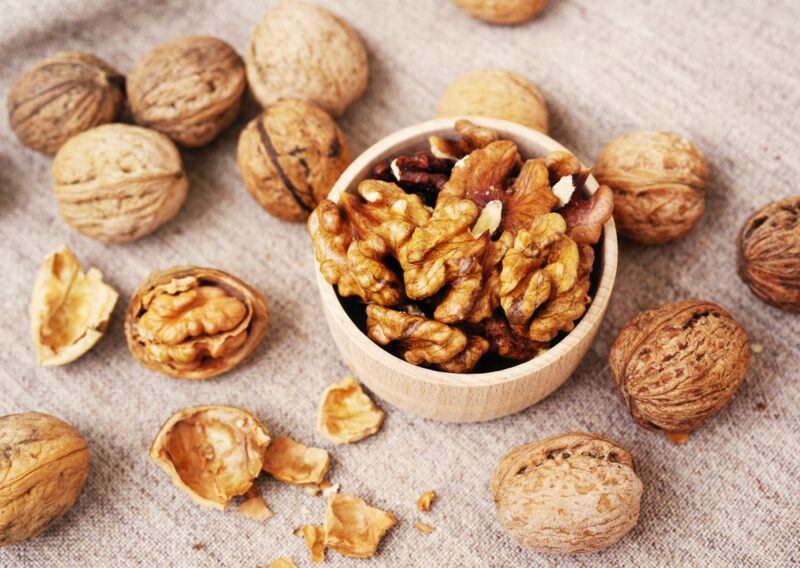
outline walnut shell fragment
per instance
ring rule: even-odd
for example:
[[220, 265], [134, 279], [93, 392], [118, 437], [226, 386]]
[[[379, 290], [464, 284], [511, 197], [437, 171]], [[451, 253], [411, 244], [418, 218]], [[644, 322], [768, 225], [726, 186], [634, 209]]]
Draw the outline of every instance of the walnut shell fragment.
[[352, 377], [345, 377], [344, 379], [327, 387], [323, 393], [318, 412], [317, 430], [322, 436], [336, 444], [356, 442], [376, 433], [382, 425], [385, 415], [362, 389], [359, 383]]
[[104, 334], [118, 297], [117, 292], [103, 281], [102, 273], [94, 267], [85, 272], [73, 252], [64, 245], [58, 250], [48, 255], [41, 266], [37, 275], [29, 308], [32, 334], [39, 364], [46, 366], [62, 365], [76, 360], [91, 349]]
[[472, 17], [494, 24], [509, 25], [516, 25], [527, 21], [535, 17], [547, 4], [548, 0], [452, 0], [454, 4]]
[[71, 508], [82, 491], [89, 469], [89, 454], [86, 441], [79, 432], [64, 422], [52, 416], [35, 412], [0, 416], [0, 548], [35, 537], [45, 529], [49, 523]]
[[421, 512], [429, 512], [431, 508], [433, 501], [437, 498], [437, 494], [431, 490], [427, 490], [420, 496], [416, 503], [417, 509]]
[[329, 453], [324, 449], [305, 446], [285, 436], [281, 436], [275, 439], [270, 445], [265, 455], [263, 469], [281, 481], [297, 485], [321, 484], [328, 470], [330, 462]]
[[260, 522], [273, 517], [274, 515], [267, 505], [258, 488], [255, 482], [246, 493], [246, 499], [239, 504], [239, 512], [246, 517]]
[[609, 439], [590, 433], [575, 432], [556, 436], [516, 448], [506, 455], [494, 472], [490, 485], [499, 523], [520, 545], [543, 553], [570, 554], [594, 552], [608, 548], [627, 534], [637, 523], [643, 486], [636, 473], [630, 453]]
[[356, 558], [368, 558], [373, 556], [383, 536], [396, 522], [395, 516], [390, 513], [370, 506], [357, 496], [342, 494], [334, 494], [328, 500], [323, 522], [324, 542], [325, 546], [343, 555]]
[[234, 368], [253, 352], [265, 335], [268, 318], [267, 304], [261, 294], [242, 280], [220, 270], [198, 267], [175, 267], [152, 273], [136, 291], [129, 305], [125, 322], [125, 331], [129, 349], [137, 360], [151, 370], [177, 378], [200, 380], [217, 376]]
[[759, 299], [781, 309], [791, 312], [800, 312], [800, 195], [772, 202], [751, 216], [742, 227], [738, 239], [738, 274]]
[[162, 132], [183, 146], [196, 147], [207, 144], [232, 123], [239, 113], [246, 84], [244, 61], [229, 44], [217, 38], [206, 36], [190, 36], [170, 40], [157, 46], [137, 61], [128, 76], [127, 91], [133, 116], [136, 122]]
[[222, 510], [233, 497], [247, 493], [262, 470], [265, 455], [270, 439], [267, 428], [251, 413], [239, 408], [228, 406], [211, 405], [193, 407], [177, 411], [162, 427], [155, 439], [150, 450], [151, 460], [162, 468], [170, 477], [175, 485], [187, 493], [199, 504]]
[[321, 526], [310, 524], [306, 524], [295, 530], [295, 534], [303, 537], [305, 543], [310, 553], [312, 562], [317, 563], [324, 561], [325, 557], [325, 551], [324, 532]]
[[636, 421], [645, 428], [673, 433], [688, 432], [721, 410], [737, 391], [749, 367], [750, 353], [749, 341], [744, 331], [724, 309], [710, 302], [692, 300], [665, 304], [640, 313], [622, 329], [612, 346], [609, 358], [610, 370], [620, 396]]
[[267, 566], [266, 568], [297, 568], [297, 566], [290, 560], [284, 557], [279, 557]]
[[95, 126], [115, 121], [124, 104], [124, 77], [104, 61], [88, 53], [82, 52], [59, 52], [39, 62], [19, 76], [12, 85], [8, 97], [9, 124], [22, 143], [35, 150], [52, 155], [71, 137]]
[[52, 165], [52, 176], [55, 182], [54, 193], [59, 205], [59, 212], [64, 222], [83, 235], [105, 242], [116, 243], [133, 241], [154, 231], [177, 214], [186, 198], [188, 185], [178, 150], [169, 138], [153, 130], [125, 124], [106, 124], [83, 132], [69, 139], [58, 151]]

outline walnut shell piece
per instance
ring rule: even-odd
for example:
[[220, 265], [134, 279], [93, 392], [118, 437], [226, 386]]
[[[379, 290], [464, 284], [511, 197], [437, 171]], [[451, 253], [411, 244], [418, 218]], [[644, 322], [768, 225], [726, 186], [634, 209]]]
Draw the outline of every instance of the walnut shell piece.
[[392, 514], [369, 505], [357, 496], [344, 494], [333, 494], [328, 500], [324, 516], [323, 530], [325, 547], [329, 548], [345, 556], [357, 558], [369, 558], [373, 556], [382, 537], [396, 522], [396, 518]]
[[375, 433], [381, 428], [385, 414], [362, 389], [359, 383], [352, 377], [345, 377], [342, 381], [333, 384], [326, 388], [322, 395], [318, 413], [317, 429], [322, 436], [336, 444], [357, 442]]
[[800, 196], [795, 196], [772, 202], [755, 213], [743, 225], [738, 238], [738, 272], [740, 277], [757, 297], [766, 302], [781, 309], [791, 312], [800, 312]]
[[115, 243], [132, 241], [150, 233], [175, 216], [187, 196], [188, 184], [177, 148], [169, 138], [153, 130], [125, 124], [107, 124], [90, 129], [71, 138], [58, 150], [52, 165], [52, 176], [55, 182], [54, 193], [59, 205], [59, 213], [65, 222], [81, 234], [105, 242]]
[[46, 366], [62, 365], [74, 361], [90, 350], [104, 334], [118, 297], [117, 292], [103, 281], [103, 275], [95, 268], [91, 268], [85, 273], [73, 252], [65, 245], [58, 250], [48, 255], [42, 264], [37, 275], [29, 308], [32, 334], [39, 364]]
[[151, 370], [177, 378], [201, 380], [217, 376], [234, 368], [253, 352], [265, 335], [268, 318], [266, 301], [260, 293], [242, 280], [220, 270], [197, 267], [175, 267], [152, 273], [135, 293], [129, 305], [125, 322], [125, 331], [129, 349], [137, 360]]
[[162, 468], [168, 474], [175, 485], [187, 493], [199, 504], [223, 510], [232, 498], [248, 492], [261, 471], [270, 438], [267, 428], [251, 413], [240, 408], [230, 406], [210, 405], [187, 408], [175, 412], [159, 431], [150, 449], [151, 460]]
[[594, 174], [599, 183], [609, 186], [614, 192], [614, 216], [619, 233], [635, 241], [650, 244], [664, 243], [684, 237], [697, 225], [705, 209], [704, 189], [708, 182], [708, 165], [705, 157], [692, 143], [673, 133], [660, 131], [629, 132], [613, 140], [603, 150], [595, 163]]
[[237, 150], [237, 162], [245, 185], [250, 193], [267, 212], [279, 218], [291, 221], [303, 221], [321, 200], [325, 198], [335, 182], [350, 162], [350, 152], [344, 135], [332, 118], [316, 105], [298, 100], [284, 100], [269, 107], [247, 125], [240, 135]]
[[127, 91], [133, 116], [136, 122], [164, 133], [182, 146], [195, 147], [206, 145], [232, 123], [239, 113], [246, 86], [244, 62], [229, 44], [217, 38], [206, 36], [190, 36], [171, 40], [157, 46], [137, 61], [128, 76]]
[[547, 134], [549, 128], [548, 110], [544, 98], [536, 87], [521, 75], [504, 69], [483, 69], [469, 72], [459, 77], [446, 88], [439, 101], [437, 109], [437, 117], [480, 116], [510, 120]]
[[346, 22], [321, 7], [296, 0], [282, 1], [268, 11], [253, 31], [248, 44], [246, 69], [249, 85], [256, 99], [265, 108], [283, 99], [299, 99], [314, 102], [333, 116], [340, 116], [346, 108], [364, 94], [368, 81], [368, 66], [366, 50], [360, 37]]
[[490, 485], [499, 523], [520, 545], [543, 553], [574, 554], [600, 551], [616, 543], [634, 527], [638, 519], [643, 484], [635, 472], [633, 459], [628, 451], [609, 439], [590, 433], [575, 432], [556, 436], [516, 448], [506, 455], [495, 470]]
[[88, 53], [82, 52], [59, 52], [39, 62], [19, 76], [12, 84], [8, 99], [9, 124], [22, 143], [35, 150], [52, 155], [71, 137], [95, 126], [115, 121], [124, 104], [124, 77], [104, 61]]
[[0, 417], [0, 547], [11, 545], [35, 537], [45, 529], [48, 524], [71, 508], [82, 491], [89, 469], [89, 454], [86, 441], [78, 431], [58, 418], [37, 411]]
[[263, 469], [281, 481], [297, 485], [321, 484], [324, 479], [329, 467], [330, 461], [329, 453], [324, 449], [306, 446], [285, 436], [281, 436], [275, 439], [270, 445], [265, 455]]
[[676, 433], [688, 432], [721, 410], [737, 391], [749, 366], [750, 353], [749, 342], [745, 332], [724, 309], [710, 302], [692, 300], [667, 303], [640, 313], [622, 329], [611, 348], [609, 366], [618, 391], [634, 419], [645, 428]]
[[474, 18], [495, 24], [512, 25], [523, 23], [535, 17], [547, 4], [547, 0], [452, 0], [455, 5]]

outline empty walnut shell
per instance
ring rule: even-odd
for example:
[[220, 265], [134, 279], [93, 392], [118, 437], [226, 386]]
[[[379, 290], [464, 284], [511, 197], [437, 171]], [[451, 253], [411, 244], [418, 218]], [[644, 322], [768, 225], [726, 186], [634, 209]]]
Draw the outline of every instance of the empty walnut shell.
[[270, 438], [267, 428], [252, 413], [236, 407], [213, 405], [192, 407], [178, 411], [164, 424], [154, 440], [150, 452], [151, 460], [167, 472], [175, 485], [187, 493], [200, 504], [223, 510], [232, 498], [246, 493], [260, 473]]
[[89, 469], [89, 454], [86, 441], [80, 433], [69, 425], [55, 417], [35, 412], [0, 416], [0, 548], [34, 537], [43, 531], [49, 523], [71, 508], [82, 491]]
[[267, 212], [280, 218], [291, 221], [303, 221], [320, 201], [326, 197], [334, 183], [350, 161], [350, 154], [344, 135], [334, 121], [318, 106], [302, 101], [286, 100], [269, 107], [259, 116], [251, 121], [240, 135], [237, 153], [237, 160], [246, 188]]
[[575, 432], [560, 435], [516, 448], [506, 455], [494, 472], [490, 485], [500, 525], [522, 546], [544, 553], [569, 554], [596, 552], [609, 547], [621, 539], [637, 524], [643, 486], [635, 471], [633, 459], [629, 452], [609, 439], [590, 433]]
[[9, 123], [12, 129], [23, 144], [35, 150], [48, 154], [54, 154], [68, 138], [100, 124], [112, 122], [116, 119], [124, 103], [123, 85], [124, 77], [106, 63], [93, 55], [82, 52], [60, 52], [38, 63], [18, 77], [12, 85], [8, 98]]
[[600, 154], [594, 168], [594, 174], [600, 184], [608, 185], [614, 192], [614, 216], [619, 233], [635, 241], [650, 244], [664, 243], [684, 237], [697, 225], [705, 209], [704, 189], [708, 182], [708, 167], [706, 159], [692, 143], [670, 132], [646, 131], [625, 134], [611, 141]]
[[360, 37], [346, 22], [321, 7], [295, 0], [281, 2], [269, 10], [253, 31], [248, 44], [246, 69], [249, 85], [255, 97], [264, 108], [284, 99], [298, 99], [314, 102], [333, 116], [340, 116], [346, 108], [364, 94], [368, 81], [368, 65], [366, 51]]
[[453, 0], [454, 4], [474, 18], [496, 24], [512, 25], [521, 23], [529, 20], [536, 16], [547, 4], [547, 0]]
[[747, 220], [741, 230], [738, 239], [738, 272], [740, 277], [757, 297], [774, 306], [790, 312], [800, 312], [800, 195], [772, 202], [758, 211]]
[[219, 270], [197, 267], [175, 267], [151, 274], [135, 293], [129, 305], [125, 322], [125, 331], [130, 351], [138, 361], [151, 370], [177, 378], [194, 379], [208, 379], [233, 369], [254, 351], [263, 338], [267, 326], [268, 314], [266, 302], [260, 293], [240, 279]]
[[669, 303], [644, 311], [631, 320], [622, 330], [613, 344], [609, 358], [610, 369], [619, 393], [635, 420], [645, 428], [675, 433], [689, 432], [721, 409], [736, 393], [748, 368], [750, 355], [749, 342], [745, 332], [724, 309], [710, 302], [693, 300]]
[[232, 123], [238, 115], [246, 85], [246, 80], [243, 60], [229, 44], [217, 38], [205, 36], [191, 36], [175, 39], [159, 45], [135, 63], [128, 77], [127, 90], [133, 116], [136, 122], [162, 132], [181, 145], [194, 148], [207, 144]]
[[58, 151], [52, 165], [52, 174], [55, 184], [54, 193], [59, 205], [59, 213], [67, 224], [84, 235], [101, 241], [115, 243], [132, 241], [150, 233], [172, 218], [180, 209], [187, 195], [188, 184], [177, 148], [169, 138], [151, 129], [122, 124], [107, 124], [90, 129], [69, 139]]
[[519, 74], [501, 69], [488, 69], [468, 72], [457, 79], [446, 88], [440, 99], [437, 109], [437, 117], [480, 116], [509, 120], [533, 128], [546, 134], [549, 128], [548, 110], [544, 98], [536, 87]]

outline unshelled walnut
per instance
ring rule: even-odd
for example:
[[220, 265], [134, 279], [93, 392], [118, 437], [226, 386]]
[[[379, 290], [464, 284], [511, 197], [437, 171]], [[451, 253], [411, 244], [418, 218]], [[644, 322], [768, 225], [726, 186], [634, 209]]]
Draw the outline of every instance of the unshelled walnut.
[[171, 40], [157, 46], [137, 61], [128, 76], [126, 86], [132, 113], [136, 122], [162, 132], [183, 146], [195, 147], [207, 144], [232, 123], [239, 113], [246, 84], [244, 61], [229, 44], [217, 38], [206, 36], [191, 36]]
[[124, 104], [124, 77], [102, 60], [90, 54], [82, 52], [60, 52], [39, 62], [19, 76], [12, 85], [8, 97], [9, 124], [22, 143], [35, 150], [48, 154], [55, 154], [62, 144], [71, 137], [92, 127], [115, 121]]
[[59, 419], [49, 415], [36, 412], [0, 416], [0, 547], [11, 545], [36, 536], [44, 530], [48, 524], [71, 508], [82, 491], [89, 469], [89, 453], [85, 439], [77, 430]]
[[187, 195], [188, 184], [177, 148], [168, 137], [151, 129], [122, 124], [107, 124], [90, 129], [69, 139], [58, 151], [52, 165], [52, 174], [55, 184], [54, 192], [62, 219], [75, 230], [87, 236], [101, 241], [115, 243], [132, 241], [150, 233], [172, 218], [180, 209]]
[[609, 361], [610, 370], [619, 393], [635, 420], [645, 428], [664, 431], [668, 434], [688, 433], [721, 409], [736, 393], [749, 366], [750, 350], [748, 339], [744, 331], [724, 309], [710, 302], [692, 300], [665, 304], [640, 313], [622, 329], [612, 346]]
[[536, 16], [547, 4], [547, 0], [452, 0], [458, 7], [474, 18], [495, 24], [512, 25], [521, 23], [529, 20]]
[[611, 440], [591, 433], [574, 432], [560, 435], [516, 448], [506, 455], [494, 472], [490, 485], [499, 523], [520, 545], [543, 553], [574, 554], [600, 551], [616, 543], [634, 527], [638, 519], [643, 484], [635, 472], [633, 459], [629, 452]]
[[269, 107], [259, 116], [252, 120], [242, 132], [238, 141], [237, 160], [245, 185], [250, 193], [267, 212], [280, 218], [292, 221], [303, 221], [320, 201], [325, 198], [333, 185], [350, 161], [350, 152], [343, 133], [329, 115], [315, 104], [296, 100], [284, 100]]
[[118, 297], [117, 292], [103, 281], [103, 277], [99, 270], [92, 268], [85, 273], [73, 252], [65, 245], [58, 250], [48, 255], [42, 264], [37, 275], [29, 308], [33, 340], [39, 363], [44, 366], [62, 365], [74, 361], [90, 350], [104, 334]]
[[790, 312], [800, 312], [800, 195], [776, 201], [765, 206], [750, 217], [743, 226], [738, 236], [738, 272], [740, 277], [757, 297], [774, 306]]
[[209, 379], [233, 369], [255, 350], [265, 334], [268, 318], [267, 304], [261, 294], [242, 280], [216, 269], [197, 267], [175, 267], [151, 274], [134, 294], [127, 311], [125, 331], [129, 348], [134, 357], [147, 368], [176, 378], [193, 379]]
[[596, 161], [593, 174], [601, 184], [608, 185], [614, 192], [614, 217], [621, 234], [635, 241], [651, 244], [665, 243], [684, 237], [697, 225], [705, 209], [704, 189], [708, 182], [708, 164], [701, 152], [690, 142], [670, 132], [646, 131], [625, 134], [611, 141], [604, 149]]
[[322, 395], [318, 411], [317, 430], [325, 438], [337, 444], [346, 443], [352, 443], [363, 439], [377, 432], [380, 428], [386, 415], [370, 398], [362, 389], [358, 382], [353, 377], [345, 377], [342, 381], [333, 384], [326, 388]]
[[168, 474], [175, 485], [187, 493], [199, 504], [223, 510], [232, 498], [247, 493], [262, 469], [270, 438], [267, 428], [251, 413], [240, 408], [228, 406], [212, 405], [188, 408], [175, 412], [159, 431], [150, 449], [151, 460], [162, 468]]
[[343, 20], [323, 8], [297, 0], [284, 0], [269, 10], [253, 31], [248, 44], [246, 69], [250, 87], [255, 97], [263, 107], [268, 107], [283, 99], [296, 99], [314, 102], [333, 116], [340, 116], [348, 106], [360, 98], [366, 90], [368, 79], [368, 65], [366, 51], [359, 35]]
[[472, 116], [482, 116], [513, 121], [546, 133], [549, 128], [548, 110], [544, 98], [536, 87], [519, 74], [504, 69], [487, 69], [472, 71], [460, 76], [446, 88], [440, 99], [437, 109], [437, 117]]

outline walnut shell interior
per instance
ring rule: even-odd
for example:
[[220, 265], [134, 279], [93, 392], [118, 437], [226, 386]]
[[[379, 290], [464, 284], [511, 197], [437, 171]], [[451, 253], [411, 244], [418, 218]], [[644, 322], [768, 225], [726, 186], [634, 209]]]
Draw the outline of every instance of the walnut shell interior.
[[374, 554], [380, 541], [384, 535], [396, 522], [396, 518], [392, 514], [369, 505], [357, 496], [342, 494], [334, 494], [329, 498], [324, 517], [323, 529], [325, 546], [343, 555], [356, 558], [369, 558]]
[[358, 441], [375, 433], [379, 430], [383, 422], [385, 414], [369, 397], [354, 378], [346, 376], [343, 380], [328, 387], [323, 393], [318, 412], [318, 418], [317, 427], [320, 434], [327, 439], [338, 444]]

